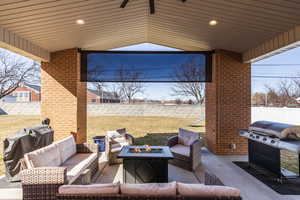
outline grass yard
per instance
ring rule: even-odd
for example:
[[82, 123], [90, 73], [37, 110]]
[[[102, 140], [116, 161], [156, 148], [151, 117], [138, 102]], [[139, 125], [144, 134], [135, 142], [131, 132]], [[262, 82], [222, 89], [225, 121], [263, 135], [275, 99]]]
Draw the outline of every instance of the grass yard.
[[[88, 140], [91, 141], [93, 136], [98, 135], [105, 135], [106, 130], [112, 130], [120, 128], [127, 128], [128, 132], [132, 134], [136, 139], [135, 143], [139, 144], [162, 145], [166, 143], [167, 137], [172, 135], [177, 134], [179, 127], [185, 128], [199, 132], [204, 132], [204, 124], [202, 123], [197, 127], [192, 127], [188, 125], [197, 119], [187, 118], [179, 118], [157, 117], [125, 117], [101, 116], [99, 117], [88, 117]], [[40, 124], [40, 116], [22, 116], [2, 115], [0, 118], [0, 137], [1, 143], [7, 136], [14, 135], [16, 131], [20, 130], [22, 128], [34, 125]], [[4, 169], [2, 159], [3, 152], [3, 148], [1, 146], [0, 151], [0, 175], [4, 173]]]

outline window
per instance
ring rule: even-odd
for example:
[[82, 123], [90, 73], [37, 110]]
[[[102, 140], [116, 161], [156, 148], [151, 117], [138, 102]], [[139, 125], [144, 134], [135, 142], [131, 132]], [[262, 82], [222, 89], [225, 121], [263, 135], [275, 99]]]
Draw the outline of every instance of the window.
[[81, 51], [81, 81], [86, 82], [166, 82], [211, 82], [211, 66], [212, 52], [190, 51], [168, 52], [147, 52], [139, 51], [141, 52], [119, 51]]
[[92, 103], [96, 103], [96, 99], [92, 99], [91, 101]]

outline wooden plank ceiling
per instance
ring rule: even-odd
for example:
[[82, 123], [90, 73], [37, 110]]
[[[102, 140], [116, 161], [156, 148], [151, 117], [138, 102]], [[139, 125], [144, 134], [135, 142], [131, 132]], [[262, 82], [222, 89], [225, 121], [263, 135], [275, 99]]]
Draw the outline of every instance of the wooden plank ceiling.
[[[53, 51], [76, 47], [87, 49], [109, 49], [138, 43], [147, 42], [164, 45], [187, 50], [225, 49], [238, 52], [244, 52], [249, 49], [256, 46], [282, 32], [291, 29], [300, 22], [300, 1], [294, 0], [188, 0], [184, 3], [180, 0], [155, 0], [155, 14], [150, 16], [148, 0], [130, 0], [125, 8], [119, 7], [123, 0], [0, 0], [0, 26], [9, 30], [49, 51]], [[209, 26], [208, 22], [213, 19], [218, 21], [217, 26]], [[77, 19], [84, 19], [85, 25], [79, 25], [75, 23]]]

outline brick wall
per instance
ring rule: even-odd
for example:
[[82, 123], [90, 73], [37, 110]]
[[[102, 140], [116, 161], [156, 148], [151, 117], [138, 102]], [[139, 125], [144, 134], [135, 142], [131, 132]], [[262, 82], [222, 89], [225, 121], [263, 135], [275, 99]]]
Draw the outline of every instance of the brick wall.
[[80, 57], [76, 49], [70, 49], [52, 53], [51, 54], [51, 62], [42, 62], [41, 69], [41, 107], [42, 117], [47, 117], [51, 119], [51, 125], [55, 131], [55, 140], [60, 139], [70, 135], [71, 132], [78, 132], [77, 142], [81, 143], [86, 140], [86, 83], [80, 83], [80, 67], [79, 62]]
[[[246, 64], [242, 63], [241, 55], [236, 53], [220, 50], [213, 55], [213, 83], [206, 83], [206, 139], [210, 150], [216, 154], [243, 154], [247, 153], [247, 140], [238, 136], [238, 129], [244, 128], [248, 128], [251, 118], [251, 71], [250, 64]], [[236, 144], [236, 149], [230, 148], [230, 144]]]

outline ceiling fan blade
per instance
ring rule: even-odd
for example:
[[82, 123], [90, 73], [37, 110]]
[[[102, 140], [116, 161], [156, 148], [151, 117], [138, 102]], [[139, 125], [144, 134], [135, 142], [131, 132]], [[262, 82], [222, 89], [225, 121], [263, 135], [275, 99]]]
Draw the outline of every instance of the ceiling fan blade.
[[125, 8], [129, 0], [123, 0], [123, 1], [120, 6], [120, 8]]
[[155, 12], [155, 7], [154, 0], [149, 0], [150, 10], [150, 14], [154, 14]]

